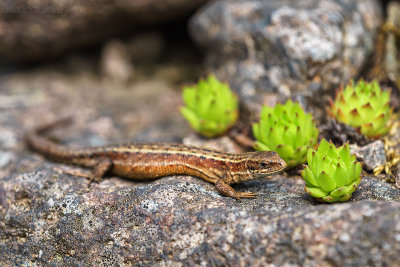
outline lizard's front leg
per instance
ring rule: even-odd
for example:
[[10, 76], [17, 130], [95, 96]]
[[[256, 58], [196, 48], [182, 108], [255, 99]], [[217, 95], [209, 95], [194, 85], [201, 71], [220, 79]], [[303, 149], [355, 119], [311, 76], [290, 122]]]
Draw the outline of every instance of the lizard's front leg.
[[226, 183], [225, 183], [220, 177], [215, 184], [217, 190], [224, 196], [232, 197], [237, 199], [240, 200], [240, 198], [254, 198], [258, 195], [256, 193], [250, 192], [236, 192], [231, 186]]

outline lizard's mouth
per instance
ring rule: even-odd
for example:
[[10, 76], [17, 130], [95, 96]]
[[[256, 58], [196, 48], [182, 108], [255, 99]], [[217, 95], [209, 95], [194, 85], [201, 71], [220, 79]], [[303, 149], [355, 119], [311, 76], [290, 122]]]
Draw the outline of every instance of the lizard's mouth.
[[267, 170], [253, 173], [253, 176], [257, 178], [260, 178], [274, 174], [282, 172], [287, 166], [286, 162], [283, 162], [280, 167], [273, 170]]

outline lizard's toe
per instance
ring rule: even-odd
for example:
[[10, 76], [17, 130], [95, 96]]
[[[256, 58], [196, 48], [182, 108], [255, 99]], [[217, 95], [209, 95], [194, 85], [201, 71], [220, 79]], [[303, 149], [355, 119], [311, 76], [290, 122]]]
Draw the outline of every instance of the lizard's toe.
[[238, 198], [256, 198], [257, 194], [252, 192], [238, 192], [237, 194]]

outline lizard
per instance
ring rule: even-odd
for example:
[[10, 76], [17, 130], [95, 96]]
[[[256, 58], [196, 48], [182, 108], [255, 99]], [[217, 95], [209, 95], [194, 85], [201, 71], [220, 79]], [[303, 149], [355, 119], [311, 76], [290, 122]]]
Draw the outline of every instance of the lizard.
[[227, 153], [212, 149], [173, 143], [134, 143], [122, 145], [80, 148], [73, 148], [53, 142], [42, 135], [46, 132], [63, 124], [70, 123], [71, 118], [56, 121], [36, 128], [26, 133], [25, 138], [30, 148], [54, 161], [77, 165], [94, 169], [89, 176], [90, 180], [89, 185], [93, 181], [100, 182], [107, 172], [117, 176], [140, 180], [152, 179], [172, 175], [189, 175], [200, 178], [214, 184], [218, 192], [224, 196], [236, 198], [255, 198], [257, 194], [252, 192], [237, 192], [229, 185], [259, 178], [282, 171], [287, 166], [285, 161], [274, 151], [261, 151], [238, 153]]

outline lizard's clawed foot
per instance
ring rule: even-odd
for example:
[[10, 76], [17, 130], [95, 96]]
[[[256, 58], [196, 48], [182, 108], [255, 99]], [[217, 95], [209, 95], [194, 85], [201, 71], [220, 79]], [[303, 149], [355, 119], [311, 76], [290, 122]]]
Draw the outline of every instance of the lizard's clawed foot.
[[237, 192], [230, 186], [221, 180], [218, 180], [215, 184], [215, 185], [217, 189], [222, 195], [235, 198], [238, 200], [239, 200], [242, 198], [254, 198], [258, 195], [256, 193], [248, 192]]
[[91, 188], [90, 187], [93, 182], [100, 183], [102, 181], [102, 177], [99, 177], [97, 176], [92, 175], [88, 177], [89, 179], [89, 184], [88, 182], [87, 188]]

